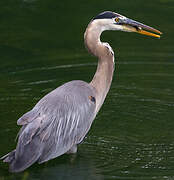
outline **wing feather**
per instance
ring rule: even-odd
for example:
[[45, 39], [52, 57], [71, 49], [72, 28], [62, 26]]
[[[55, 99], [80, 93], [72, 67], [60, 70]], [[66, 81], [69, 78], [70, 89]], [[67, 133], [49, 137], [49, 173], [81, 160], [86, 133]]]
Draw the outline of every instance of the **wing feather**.
[[[34, 139], [39, 137], [39, 142], [42, 148], [39, 152], [40, 154], [38, 161], [40, 163], [44, 162], [61, 155], [65, 153], [74, 145], [80, 143], [85, 136], [89, 129], [95, 116], [95, 103], [90, 100], [89, 96], [95, 96], [94, 89], [86, 83], [82, 81], [72, 81], [67, 83], [53, 91], [40, 100], [32, 110], [25, 114], [18, 120], [18, 124], [24, 125], [19, 135], [19, 140], [18, 145], [16, 151], [17, 151], [16, 155], [21, 157], [21, 153], [25, 151], [25, 147], [27, 147]], [[17, 150], [22, 149], [22, 151], [20, 151]]]

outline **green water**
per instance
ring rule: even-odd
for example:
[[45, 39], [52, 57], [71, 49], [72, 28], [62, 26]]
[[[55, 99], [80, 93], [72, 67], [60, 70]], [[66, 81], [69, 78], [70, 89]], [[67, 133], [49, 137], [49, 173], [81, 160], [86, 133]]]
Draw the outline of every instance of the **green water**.
[[174, 73], [173, 31], [174, 27], [173, 21], [174, 0], [155, 0], [151, 1], [139, 0], [130, 1], [112, 0], [74, 1], [42, 0], [1, 0], [0, 5], [0, 130], [0, 156], [14, 149], [16, 144], [14, 140], [19, 129], [15, 122], [21, 115], [31, 109], [38, 100], [53, 89], [70, 80], [78, 79], [90, 81], [96, 69], [97, 62], [95, 57], [90, 56], [85, 49], [83, 43], [83, 34], [87, 25], [92, 17], [105, 10], [111, 10], [161, 30], [164, 34], [160, 40], [132, 33], [116, 32], [105, 32], [102, 36], [102, 41], [109, 42], [115, 52], [116, 60], [116, 68], [112, 85], [106, 100], [84, 142], [79, 147], [76, 157], [64, 155], [41, 165], [34, 164], [32, 167], [21, 173], [15, 174], [8, 173], [8, 166], [0, 161], [0, 180], [19, 180], [54, 179], [63, 180], [67, 179], [84, 180], [118, 179], [145, 180], [155, 179], [160, 180], [174, 180]]

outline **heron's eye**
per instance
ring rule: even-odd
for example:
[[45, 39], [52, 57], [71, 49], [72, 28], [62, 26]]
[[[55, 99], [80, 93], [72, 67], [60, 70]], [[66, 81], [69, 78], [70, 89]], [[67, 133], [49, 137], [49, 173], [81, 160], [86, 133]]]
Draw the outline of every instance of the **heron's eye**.
[[116, 19], [115, 17], [115, 22], [117, 22], [118, 23], [120, 19], [117, 17]]

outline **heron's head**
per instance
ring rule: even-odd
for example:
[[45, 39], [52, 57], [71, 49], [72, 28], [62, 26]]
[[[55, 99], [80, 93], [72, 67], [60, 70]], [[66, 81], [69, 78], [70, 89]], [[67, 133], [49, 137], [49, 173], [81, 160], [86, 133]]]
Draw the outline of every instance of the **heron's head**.
[[[151, 36], [157, 37], [160, 38], [160, 35], [157, 35], [159, 34], [163, 34], [160, 31], [151, 27], [138, 22], [121, 15], [110, 11], [106, 11], [102, 13], [101, 13], [95, 17], [92, 21], [93, 22], [98, 24], [102, 29], [102, 31], [109, 30], [117, 30], [129, 32], [135, 32], [146, 35]], [[148, 32], [149, 30], [151, 32]], [[146, 31], [147, 29], [148, 31]], [[154, 33], [152, 33], [153, 31]]]

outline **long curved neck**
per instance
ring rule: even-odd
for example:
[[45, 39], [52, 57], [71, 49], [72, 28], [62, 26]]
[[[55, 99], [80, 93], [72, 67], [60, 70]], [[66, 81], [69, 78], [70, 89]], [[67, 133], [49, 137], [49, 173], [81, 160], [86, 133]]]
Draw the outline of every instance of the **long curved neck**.
[[114, 69], [114, 54], [111, 47], [106, 43], [102, 43], [100, 40], [100, 36], [103, 31], [101, 24], [97, 24], [97, 22], [93, 22], [89, 24], [86, 30], [84, 37], [85, 41], [85, 45], [90, 53], [98, 57], [98, 64], [96, 72], [91, 82], [90, 83], [96, 90], [96, 113], [97, 113], [102, 105], [107, 94], [110, 88], [112, 80]]

